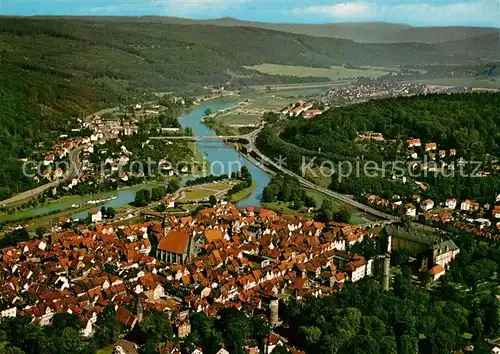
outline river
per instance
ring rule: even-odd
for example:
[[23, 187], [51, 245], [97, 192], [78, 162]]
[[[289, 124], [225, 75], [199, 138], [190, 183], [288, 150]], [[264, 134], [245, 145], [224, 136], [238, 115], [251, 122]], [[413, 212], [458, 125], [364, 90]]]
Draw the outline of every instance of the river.
[[[210, 161], [211, 173], [216, 174], [236, 172], [238, 165], [247, 166], [252, 175], [254, 181], [256, 181], [256, 187], [253, 193], [247, 198], [239, 202], [238, 207], [259, 206], [262, 193], [264, 188], [270, 180], [270, 176], [265, 172], [253, 164], [231, 147], [218, 140], [211, 141], [197, 141], [197, 146], [200, 152]], [[209, 135], [214, 136], [217, 134], [205, 126], [201, 121], [205, 111], [208, 107], [212, 112], [232, 107], [238, 103], [241, 99], [233, 97], [212, 101], [196, 106], [186, 113], [179, 117], [179, 122], [183, 128], [191, 128], [194, 135], [200, 135], [204, 136]], [[70, 209], [72, 204], [79, 205], [84, 205], [88, 201], [97, 198], [94, 196], [72, 196], [37, 207], [33, 209], [26, 209], [6, 217], [6, 220], [20, 220], [29, 217], [35, 217], [44, 215], [59, 210], [65, 210]], [[122, 205], [130, 203], [134, 200], [136, 191], [145, 187], [144, 184], [132, 187], [120, 189], [117, 191], [106, 196], [116, 195], [116, 198], [104, 204], [105, 207], [118, 207]], [[89, 210], [76, 213], [71, 217], [80, 218], [85, 217]], [[183, 179], [180, 184], [184, 184], [186, 180], [194, 178], [192, 176]]]

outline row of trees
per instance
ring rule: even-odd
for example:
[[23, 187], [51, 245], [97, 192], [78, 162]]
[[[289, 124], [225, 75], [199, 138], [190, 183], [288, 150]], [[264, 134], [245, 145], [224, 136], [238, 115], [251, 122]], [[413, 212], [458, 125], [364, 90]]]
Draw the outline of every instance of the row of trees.
[[239, 192], [252, 186], [253, 180], [252, 181], [252, 176], [247, 167], [248, 166], [242, 166], [240, 172], [236, 173], [232, 173], [232, 178], [236, 178], [242, 181], [235, 185], [227, 192], [228, 196], [234, 195], [235, 194]]
[[300, 209], [305, 206], [308, 207], [317, 207], [314, 198], [308, 195], [296, 178], [286, 175], [276, 174], [278, 175], [273, 176], [268, 184], [264, 189], [262, 195], [262, 202], [268, 203], [272, 203], [277, 201], [289, 203], [293, 209]]
[[159, 201], [163, 198], [168, 194], [173, 193], [179, 189], [179, 182], [175, 179], [168, 181], [167, 186], [162, 185], [152, 188], [151, 190], [147, 189], [142, 189], [136, 192], [134, 202], [134, 206], [139, 206], [137, 207], [145, 206], [152, 202]]

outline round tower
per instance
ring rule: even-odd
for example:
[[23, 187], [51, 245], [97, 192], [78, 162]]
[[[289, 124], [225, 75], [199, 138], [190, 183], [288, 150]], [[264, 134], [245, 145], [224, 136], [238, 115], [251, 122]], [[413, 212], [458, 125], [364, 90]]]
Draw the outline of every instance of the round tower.
[[279, 300], [276, 298], [270, 300], [269, 308], [270, 310], [270, 325], [273, 326], [273, 327], [278, 325], [279, 319]]

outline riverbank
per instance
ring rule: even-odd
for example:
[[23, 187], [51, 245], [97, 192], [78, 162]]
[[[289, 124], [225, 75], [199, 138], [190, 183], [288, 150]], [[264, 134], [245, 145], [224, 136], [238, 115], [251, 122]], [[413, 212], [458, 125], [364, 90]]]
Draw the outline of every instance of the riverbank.
[[[107, 191], [81, 196], [76, 195], [72, 196], [65, 196], [57, 199], [51, 200], [39, 206], [18, 211], [12, 214], [4, 213], [0, 214], [0, 222], [15, 223], [29, 222], [35, 218], [42, 218], [57, 219], [62, 216], [85, 217], [88, 211], [94, 209], [98, 209], [103, 206], [117, 208], [133, 201], [137, 190], [145, 188], [150, 189], [160, 185], [164, 185], [165, 181], [148, 181], [143, 183], [119, 188], [117, 190]], [[98, 203], [89, 204], [88, 201], [103, 201]]]
[[253, 180], [251, 186], [239, 192], [232, 195], [231, 198], [231, 202], [234, 203], [238, 203], [243, 200], [249, 197], [254, 192], [257, 187], [257, 183], [254, 181]]

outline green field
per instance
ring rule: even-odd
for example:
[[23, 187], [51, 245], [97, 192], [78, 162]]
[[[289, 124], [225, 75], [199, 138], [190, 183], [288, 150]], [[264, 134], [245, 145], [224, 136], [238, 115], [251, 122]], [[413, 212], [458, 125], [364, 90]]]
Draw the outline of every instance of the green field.
[[440, 78], [419, 80], [419, 82], [427, 85], [448, 86], [462, 86], [478, 88], [491, 88], [500, 89], [500, 79], [496, 79], [492, 80], [491, 79], [483, 80], [477, 80], [473, 77], [468, 78]]
[[257, 185], [256, 181], [253, 181], [251, 186], [239, 192], [232, 195], [231, 198], [231, 202], [236, 203], [244, 199], [245, 199], [251, 195], [255, 189]]
[[[311, 196], [315, 201], [317, 207], [320, 207], [324, 199], [329, 198], [337, 210], [339, 210], [343, 204], [337, 200], [329, 197], [315, 190], [309, 189], [305, 189], [307, 195]], [[366, 215], [366, 214], [356, 209], [351, 210], [351, 216], [350, 223], [355, 224], [361, 224], [366, 223], [370, 220], [374, 220], [373, 216]]]
[[197, 186], [191, 187], [183, 191], [183, 195], [182, 200], [199, 200], [210, 197], [212, 195], [214, 195], [223, 191], [231, 189], [233, 185], [232, 183], [221, 183], [217, 184], [204, 186]]
[[378, 68], [355, 69], [351, 69], [340, 66], [331, 66], [328, 68], [317, 68], [301, 66], [282, 65], [266, 63], [262, 64], [250, 66], [245, 66], [245, 68], [255, 70], [265, 74], [304, 77], [327, 77], [332, 80], [336, 80], [344, 78], [363, 77], [377, 77], [387, 75], [388, 72]]
[[261, 115], [253, 114], [244, 114], [232, 113], [221, 117], [221, 121], [222, 123], [227, 125], [238, 124], [245, 125], [254, 124], [258, 124], [260, 121]]

